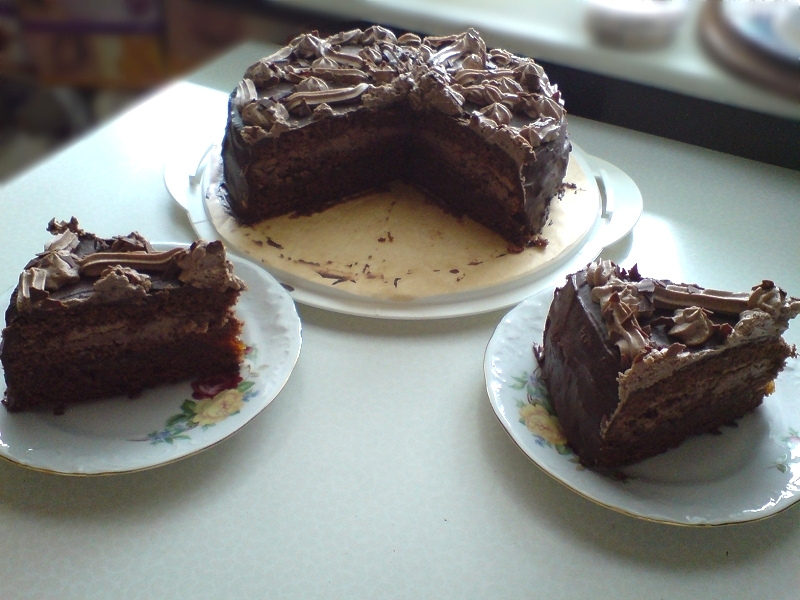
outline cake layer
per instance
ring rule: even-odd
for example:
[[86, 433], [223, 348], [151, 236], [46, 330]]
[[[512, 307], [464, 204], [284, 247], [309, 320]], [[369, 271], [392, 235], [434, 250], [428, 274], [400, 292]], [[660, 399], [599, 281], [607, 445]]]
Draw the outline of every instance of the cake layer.
[[183, 336], [177, 340], [156, 345], [151, 343], [129, 344], [121, 349], [104, 345], [99, 348], [85, 348], [79, 351], [48, 355], [23, 353], [16, 357], [10, 357], [6, 375], [8, 390], [4, 403], [10, 412], [40, 408], [62, 408], [72, 403], [119, 395], [134, 396], [146, 388], [214, 374], [238, 374], [245, 346], [235, 340], [241, 331], [241, 323], [232, 319], [223, 327]]
[[426, 190], [446, 209], [456, 214], [464, 214], [499, 234], [513, 244], [522, 247], [536, 243], [531, 231], [541, 232], [547, 221], [550, 199], [557, 194], [566, 170], [567, 155], [549, 150], [568, 145], [565, 132], [550, 145], [537, 149], [536, 160], [522, 167], [498, 146], [485, 144], [479, 133], [469, 126], [456, 126], [448, 116], [433, 112], [418, 115], [419, 123], [412, 139], [403, 178]]
[[[221, 326], [233, 317], [231, 310], [236, 301], [238, 294], [232, 291], [211, 295], [199, 289], [186, 287], [147, 297], [138, 303], [83, 304], [66, 311], [41, 311], [19, 314], [14, 319], [15, 327], [9, 328], [3, 336], [7, 344], [14, 348], [30, 348], [38, 353], [57, 352], [66, 344], [72, 350], [85, 346], [97, 347], [108, 345], [123, 347], [129, 344], [150, 343], [154, 344], [167, 342], [188, 334], [199, 333]], [[4, 356], [9, 359], [11, 350], [6, 350]], [[16, 299], [12, 296], [12, 305]]]
[[3, 402], [10, 412], [45, 407], [59, 409], [70, 403], [120, 394], [135, 394], [147, 387], [189, 378], [237, 372], [245, 350], [239, 338], [242, 326], [232, 310], [245, 284], [233, 275], [221, 242], [197, 242], [187, 249], [175, 248], [159, 253], [137, 233], [104, 240], [82, 230], [75, 219], [69, 222], [51, 222], [48, 228], [57, 237], [25, 267], [7, 310], [0, 351], [7, 387]]
[[[408, 136], [401, 126], [407, 111], [391, 110], [382, 115], [367, 111], [342, 115], [341, 118], [316, 121], [297, 131], [294, 136], [282, 135], [271, 143], [248, 147], [230, 136], [223, 150], [226, 187], [231, 208], [242, 223], [252, 223], [287, 213], [310, 214], [354, 195], [377, 188], [402, 176], [408, 152]], [[239, 164], [249, 164], [246, 178], [237, 175]]]
[[704, 433], [716, 433], [721, 426], [730, 425], [759, 406], [783, 366], [785, 359], [791, 355], [791, 349], [781, 340], [766, 340], [723, 350], [720, 354], [703, 358], [676, 371], [674, 375], [631, 395], [617, 418], [613, 417], [602, 431], [603, 443], [596, 464], [614, 466], [634, 463], [677, 446], [689, 436]]
[[794, 348], [786, 344], [781, 336], [791, 318], [800, 313], [800, 302], [766, 281], [747, 294], [734, 294], [640, 277], [634, 268], [630, 274], [608, 262], [568, 276], [566, 285], [556, 291], [545, 326], [543, 346], [536, 351], [543, 377], [569, 444], [584, 465], [606, 467], [616, 467], [637, 462], [676, 446], [691, 435], [713, 432], [755, 409], [771, 389], [787, 358], [797, 355]]

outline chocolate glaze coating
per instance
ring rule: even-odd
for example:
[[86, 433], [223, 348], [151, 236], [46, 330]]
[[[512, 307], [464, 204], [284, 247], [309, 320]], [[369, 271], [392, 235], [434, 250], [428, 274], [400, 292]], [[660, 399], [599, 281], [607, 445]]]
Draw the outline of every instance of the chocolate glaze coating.
[[589, 297], [585, 271], [568, 276], [565, 287], [557, 289], [546, 321], [543, 345], [538, 356], [542, 371], [542, 376], [550, 393], [556, 412], [572, 449], [581, 459], [590, 462], [601, 452], [600, 424], [613, 413], [619, 402], [617, 378], [620, 370], [620, 357], [618, 349], [608, 341], [607, 331], [598, 307]]
[[[609, 273], [614, 273], [614, 281], [590, 282], [595, 265], [568, 276], [565, 286], [556, 290], [545, 325], [543, 345], [534, 349], [546, 387], [571, 448], [586, 466], [615, 467], [633, 463], [675, 447], [691, 435], [714, 431], [758, 407], [787, 359], [797, 352], [780, 338], [789, 321], [800, 313], [800, 300], [787, 295], [770, 281], [764, 281], [749, 293], [735, 294], [666, 281], [641, 278], [635, 268], [629, 274], [612, 263], [602, 263]], [[616, 299], [601, 307], [612, 287], [634, 307], [625, 319], [629, 326], [632, 320], [645, 339], [630, 358], [620, 350], [631, 351], [631, 346], [612, 322], [612, 307]], [[708, 324], [708, 336], [686, 336], [684, 324], [689, 313]], [[716, 312], [697, 308], [706, 304], [716, 305]]]

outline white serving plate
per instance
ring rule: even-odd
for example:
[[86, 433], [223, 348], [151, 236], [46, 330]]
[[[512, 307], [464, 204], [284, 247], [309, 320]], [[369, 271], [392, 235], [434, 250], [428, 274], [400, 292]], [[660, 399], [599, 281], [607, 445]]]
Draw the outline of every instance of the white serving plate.
[[552, 411], [531, 408], [533, 402], [549, 406], [547, 391], [538, 378], [537, 367], [532, 351], [532, 343], [541, 343], [545, 321], [553, 295], [551, 288], [538, 293], [511, 310], [498, 326], [487, 347], [484, 366], [488, 395], [496, 415], [515, 443], [539, 467], [569, 489], [594, 502], [627, 515], [661, 523], [690, 526], [707, 526], [738, 523], [766, 518], [784, 510], [800, 499], [800, 408], [796, 401], [800, 387], [800, 367], [798, 359], [790, 360], [776, 382], [776, 390], [757, 410], [738, 421], [738, 426], [723, 428], [721, 435], [702, 435], [691, 438], [675, 449], [632, 466], [604, 473], [582, 467], [568, 446], [558, 445], [559, 439], [547, 429]]
[[[42, 471], [68, 475], [98, 475], [133, 472], [174, 462], [216, 445], [235, 433], [264, 410], [276, 397], [287, 381], [298, 358], [301, 346], [301, 326], [293, 301], [279, 283], [261, 268], [243, 259], [229, 255], [237, 275], [246, 282], [248, 289], [242, 293], [236, 308], [237, 317], [244, 322], [242, 338], [249, 349], [240, 373], [243, 381], [224, 397], [194, 399], [190, 381], [144, 391], [137, 399], [119, 397], [68, 406], [64, 415], [56, 415], [51, 411], [10, 413], [0, 406], [0, 457], [23, 466]], [[0, 305], [7, 306], [12, 289], [0, 297]], [[5, 383], [0, 377], [0, 397], [5, 392]], [[176, 245], [153, 244], [160, 249]]]
[[[577, 242], [568, 246], [558, 255], [530, 274], [514, 280], [465, 292], [436, 295], [402, 301], [364, 296], [346, 292], [330, 284], [318, 284], [268, 264], [263, 265], [277, 279], [291, 288], [289, 293], [298, 302], [336, 312], [370, 317], [400, 319], [422, 319], [454, 317], [481, 313], [512, 306], [539, 290], [559, 282], [566, 273], [579, 269], [599, 255], [603, 248], [621, 239], [634, 227], [642, 212], [642, 196], [636, 184], [622, 171], [608, 162], [586, 154], [573, 145], [572, 157], [597, 186], [599, 202], [596, 219]], [[211, 184], [210, 165], [220, 148], [213, 144], [176, 152], [165, 166], [165, 184], [171, 195], [185, 211], [198, 236], [207, 239], [224, 239], [232, 252], [243, 253], [222, 236], [209, 212], [208, 188]]]

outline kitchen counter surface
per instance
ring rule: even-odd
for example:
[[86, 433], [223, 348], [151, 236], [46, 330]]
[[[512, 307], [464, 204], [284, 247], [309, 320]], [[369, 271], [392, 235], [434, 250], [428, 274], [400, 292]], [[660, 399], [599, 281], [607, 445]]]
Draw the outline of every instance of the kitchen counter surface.
[[[303, 352], [285, 388], [263, 413], [231, 439], [193, 457], [152, 470], [108, 477], [62, 477], [0, 461], [0, 535], [6, 548], [0, 566], [0, 597], [13, 599], [168, 598], [562, 598], [793, 598], [797, 595], [800, 546], [800, 510], [796, 505], [766, 520], [733, 526], [681, 527], [653, 523], [614, 512], [570, 491], [535, 466], [510, 439], [490, 408], [482, 365], [487, 343], [508, 309], [450, 319], [399, 321], [348, 316], [298, 304], [303, 326]], [[642, 193], [645, 211], [632, 233], [602, 253], [627, 267], [637, 262], [643, 273], [720, 289], [745, 290], [766, 277], [799, 296], [800, 173], [588, 120], [570, 118], [571, 137], [582, 149], [619, 167], [635, 181]], [[246, 67], [271, 49], [248, 42], [187, 78], [158, 91], [141, 104], [0, 188], [0, 291], [15, 286], [20, 270], [49, 237], [44, 228], [49, 219], [77, 216], [85, 229], [109, 236], [137, 230], [154, 241], [189, 242], [195, 237], [183, 210], [171, 199], [163, 183], [164, 165], [188, 144], [221, 136], [227, 96]], [[789, 332], [791, 341], [799, 341], [797, 322]]]

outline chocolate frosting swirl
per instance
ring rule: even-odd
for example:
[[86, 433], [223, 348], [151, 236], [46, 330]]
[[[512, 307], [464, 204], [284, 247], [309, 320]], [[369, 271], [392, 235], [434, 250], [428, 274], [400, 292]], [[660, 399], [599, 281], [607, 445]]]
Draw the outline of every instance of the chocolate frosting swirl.
[[61, 308], [86, 302], [104, 303], [142, 299], [151, 291], [153, 276], [173, 285], [183, 284], [222, 291], [247, 289], [245, 284], [233, 274], [233, 267], [227, 260], [222, 242], [197, 241], [188, 249], [178, 247], [162, 252], [155, 251], [147, 240], [136, 232], [105, 240], [81, 229], [74, 216], [70, 222], [50, 222], [47, 229], [57, 237], [45, 246], [45, 250], [27, 265], [20, 276], [14, 307], [20, 312]]
[[752, 291], [747, 301], [747, 309], [759, 309], [773, 316], [777, 315], [784, 304], [786, 299], [786, 293], [775, 285], [772, 281], [764, 280], [761, 284], [752, 288]]
[[325, 113], [332, 116], [350, 111], [386, 105], [406, 98], [415, 110], [435, 110], [462, 120], [487, 139], [528, 152], [558, 137], [566, 122], [566, 115], [558, 88], [550, 83], [542, 68], [531, 59], [517, 56], [503, 50], [488, 50], [479, 33], [472, 28], [458, 35], [423, 38], [409, 32], [397, 37], [389, 29], [373, 26], [363, 31], [356, 29], [323, 38], [314, 33], [303, 34], [293, 39], [287, 46], [249, 67], [232, 98], [232, 105], [243, 121], [242, 137], [246, 144], [256, 144], [264, 138], [275, 137], [288, 129], [301, 128], [320, 117], [315, 108], [326, 104]]
[[670, 353], [681, 352], [681, 348], [701, 346], [715, 336], [725, 339], [735, 329], [728, 323], [717, 324], [709, 318], [716, 313], [741, 319], [756, 312], [768, 315], [777, 323], [784, 323], [800, 313], [800, 300], [791, 298], [771, 281], [765, 279], [748, 294], [701, 288], [694, 285], [680, 285], [653, 279], [641, 279], [635, 266], [630, 275], [610, 261], [599, 261], [586, 266], [586, 281], [591, 290], [591, 300], [599, 305], [608, 330], [609, 338], [620, 350], [622, 367], [627, 367], [636, 362], [657, 346], [652, 343], [649, 330], [640, 326], [640, 319], [652, 317], [655, 308], [674, 309], [673, 317], [660, 317], [657, 321], [668, 325], [667, 336], [680, 340], [669, 347]]
[[177, 257], [177, 265], [181, 270], [178, 279], [182, 282], [201, 288], [215, 289], [222, 292], [228, 289], [240, 290], [245, 288], [244, 282], [233, 274], [233, 266], [226, 258], [225, 250], [222, 242], [214, 241], [210, 242], [196, 242], [186, 251]]
[[151, 281], [149, 276], [140, 273], [128, 267], [116, 265], [104, 270], [101, 277], [93, 285], [94, 292], [87, 301], [94, 303], [108, 303], [122, 301], [130, 301], [144, 299], [151, 287]]
[[680, 339], [685, 345], [690, 347], [702, 345], [712, 337], [719, 327], [713, 323], [709, 317], [709, 312], [699, 307], [690, 307], [676, 310], [673, 319], [674, 324], [668, 333], [671, 336]]

